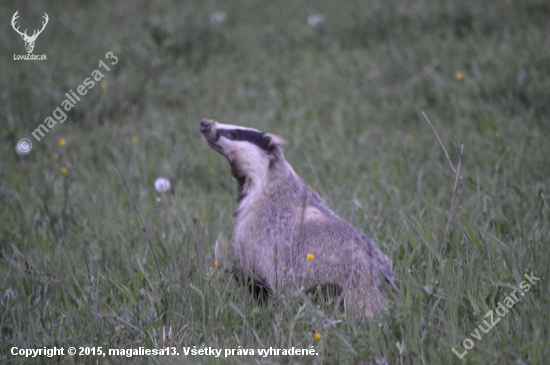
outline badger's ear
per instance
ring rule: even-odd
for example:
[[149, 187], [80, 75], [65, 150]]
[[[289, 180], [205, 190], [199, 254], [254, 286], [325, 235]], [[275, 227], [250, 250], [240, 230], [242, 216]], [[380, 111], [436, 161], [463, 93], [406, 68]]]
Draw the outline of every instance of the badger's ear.
[[287, 143], [286, 142], [282, 137], [273, 134], [269, 134], [269, 133], [265, 135], [270, 139], [269, 147], [270, 145], [270, 147], [275, 145], [280, 146]]
[[280, 157], [282, 157], [283, 153], [281, 145], [285, 143], [284, 139], [276, 135], [267, 133], [263, 135], [265, 140], [266, 140], [267, 144], [267, 150], [268, 154], [272, 160], [276, 160]]

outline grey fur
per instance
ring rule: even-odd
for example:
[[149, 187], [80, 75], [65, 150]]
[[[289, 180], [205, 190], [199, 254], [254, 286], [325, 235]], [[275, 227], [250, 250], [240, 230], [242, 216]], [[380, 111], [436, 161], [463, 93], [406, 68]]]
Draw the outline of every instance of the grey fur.
[[[370, 317], [387, 307], [388, 303], [384, 296], [384, 282], [391, 283], [394, 277], [390, 261], [371, 240], [333, 213], [320, 198], [294, 171], [284, 158], [281, 146], [282, 140], [276, 136], [255, 131], [269, 140], [264, 144], [250, 142], [246, 140], [237, 140], [234, 133], [230, 141], [228, 131], [245, 127], [223, 125], [212, 120], [202, 119], [201, 132], [210, 146], [229, 160], [232, 173], [239, 183], [239, 204], [234, 214], [235, 226], [232, 241], [234, 267], [248, 277], [277, 293], [291, 292], [298, 289], [314, 288], [319, 285], [335, 285], [339, 288], [347, 306], [360, 311]], [[306, 258], [309, 253], [314, 255], [313, 261]]]

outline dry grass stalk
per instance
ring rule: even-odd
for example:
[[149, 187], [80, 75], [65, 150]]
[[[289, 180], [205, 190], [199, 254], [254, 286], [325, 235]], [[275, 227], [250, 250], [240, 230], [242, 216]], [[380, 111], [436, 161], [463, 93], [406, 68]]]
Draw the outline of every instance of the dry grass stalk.
[[422, 112], [423, 116], [434, 132], [446, 156], [452, 170], [455, 175], [455, 181], [451, 201], [444, 233], [442, 242], [443, 246], [446, 243], [448, 231], [451, 223], [454, 205], [455, 197], [459, 187], [458, 185], [459, 181], [462, 182], [462, 176], [460, 175], [460, 171], [463, 157], [464, 145], [459, 146], [455, 137], [455, 142], [457, 147], [459, 158], [456, 170], [445, 148], [437, 131], [423, 110]]

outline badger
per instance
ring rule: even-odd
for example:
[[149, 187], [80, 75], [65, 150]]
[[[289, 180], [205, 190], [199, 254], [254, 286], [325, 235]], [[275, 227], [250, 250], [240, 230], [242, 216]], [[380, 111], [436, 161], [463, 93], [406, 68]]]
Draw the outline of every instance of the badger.
[[390, 261], [370, 239], [340, 218], [327, 207], [317, 193], [304, 182], [285, 159], [282, 147], [283, 139], [273, 134], [261, 132], [255, 129], [221, 123], [208, 119], [202, 119], [199, 130], [210, 147], [224, 156], [229, 162], [231, 173], [238, 183], [238, 205], [234, 213], [234, 230], [231, 242], [234, 274], [237, 278], [251, 280], [257, 289], [266, 288], [268, 293], [285, 293], [318, 288], [335, 288], [339, 302], [344, 304], [345, 308], [355, 309], [359, 315], [373, 316], [389, 306], [384, 289], [395, 279]]

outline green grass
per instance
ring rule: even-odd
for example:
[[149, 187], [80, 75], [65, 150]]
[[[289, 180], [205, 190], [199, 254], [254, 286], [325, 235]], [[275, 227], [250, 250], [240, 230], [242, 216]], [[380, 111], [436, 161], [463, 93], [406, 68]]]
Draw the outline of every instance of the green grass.
[[[544, 364], [550, 356], [550, 257], [547, 250], [550, 241], [550, 68], [549, 3], [541, 0], [479, 1], [348, 1], [344, 5], [329, 1], [262, 2], [249, 0], [235, 3], [213, 1], [184, 4], [157, 1], [40, 3], [26, 6], [7, 4], [0, 11], [6, 31], [2, 32], [0, 116], [0, 363], [28, 363], [10, 354], [12, 348], [103, 346], [104, 351], [110, 348], [163, 348], [163, 331], [172, 328], [171, 346], [176, 346], [182, 357], [136, 357], [131, 359], [86, 356], [32, 359], [31, 363], [257, 363], [320, 363], [459, 364]], [[201, 117], [254, 127], [286, 138], [285, 157], [335, 212], [368, 234], [379, 219], [373, 238], [390, 258], [400, 281], [390, 296], [393, 304], [387, 314], [364, 323], [296, 296], [273, 297], [266, 307], [257, 306], [223, 269], [214, 267], [214, 244], [219, 233], [230, 238], [236, 189], [225, 160], [206, 146], [198, 130]], [[30, 135], [95, 68], [110, 50], [120, 59], [97, 85], [39, 143]], [[494, 308], [532, 272], [541, 279], [460, 361], [450, 348], [463, 352], [462, 343]], [[245, 349], [303, 347], [314, 346], [319, 356], [294, 357], [231, 356], [227, 358], [183, 357], [183, 346]], [[37, 27], [45, 10], [51, 20], [36, 42], [34, 54], [47, 54], [48, 61], [14, 61], [12, 55], [25, 53], [22, 39], [7, 25], [19, 8], [21, 28]], [[456, 167], [458, 158], [455, 140], [464, 145], [461, 178], [447, 240], [443, 240], [455, 177], [433, 132], [420, 114], [425, 111], [438, 131]], [[121, 170], [149, 234], [164, 281], [163, 291], [151, 250], [109, 149]], [[172, 192], [160, 196], [152, 184], [161, 175], [173, 180]], [[17, 156], [14, 145], [24, 136], [34, 141], [31, 155]], [[326, 26], [315, 30], [306, 24], [308, 14], [325, 13]], [[212, 26], [209, 15], [220, 9], [227, 13], [227, 23]]]

